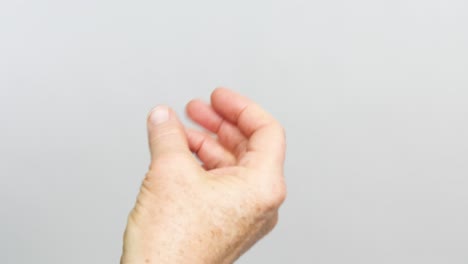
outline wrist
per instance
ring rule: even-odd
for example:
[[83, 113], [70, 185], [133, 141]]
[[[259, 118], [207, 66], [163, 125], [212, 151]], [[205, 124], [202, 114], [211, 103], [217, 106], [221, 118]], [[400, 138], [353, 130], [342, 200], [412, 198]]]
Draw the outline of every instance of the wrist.
[[[184, 263], [203, 264], [209, 264], [210, 262], [203, 261], [204, 257], [199, 255], [203, 251], [198, 247], [191, 245], [190, 241], [175, 238], [179, 237], [176, 234], [168, 232], [169, 228], [161, 229], [155, 228], [141, 227], [129, 219], [127, 227], [124, 236], [124, 240], [123, 253], [121, 259], [121, 264], [139, 264], [146, 263], [150, 264], [154, 263], [161, 264], [180, 264]], [[204, 252], [205, 254], [209, 254], [209, 252]]]

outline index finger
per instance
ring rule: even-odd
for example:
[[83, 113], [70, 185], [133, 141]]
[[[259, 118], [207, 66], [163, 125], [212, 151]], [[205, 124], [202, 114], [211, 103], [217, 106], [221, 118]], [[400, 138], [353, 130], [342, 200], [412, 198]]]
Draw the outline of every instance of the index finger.
[[277, 120], [256, 103], [245, 97], [226, 88], [216, 88], [211, 95], [211, 103], [214, 110], [226, 120], [236, 125], [240, 130], [248, 139], [247, 151], [244, 157], [239, 161], [244, 165], [256, 167], [261, 166], [270, 166], [282, 168], [284, 160], [286, 146], [284, 129]]

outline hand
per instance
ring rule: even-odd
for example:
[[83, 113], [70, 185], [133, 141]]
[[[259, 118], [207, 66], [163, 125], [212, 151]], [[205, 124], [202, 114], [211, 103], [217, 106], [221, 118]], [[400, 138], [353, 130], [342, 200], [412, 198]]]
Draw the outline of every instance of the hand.
[[180, 123], [174, 111], [164, 106], [158, 106], [150, 114], [147, 121], [151, 156], [151, 165], [142, 184], [135, 206], [129, 216], [124, 238], [124, 245], [121, 263], [178, 263], [205, 264], [232, 263], [256, 242], [274, 228], [278, 218], [278, 209], [286, 197], [286, 189], [283, 176], [283, 167], [285, 152], [285, 138], [284, 129], [273, 117], [252, 101], [227, 89], [219, 88], [211, 94], [211, 105], [198, 100], [190, 101], [186, 108], [189, 117], [210, 132], [187, 129]]

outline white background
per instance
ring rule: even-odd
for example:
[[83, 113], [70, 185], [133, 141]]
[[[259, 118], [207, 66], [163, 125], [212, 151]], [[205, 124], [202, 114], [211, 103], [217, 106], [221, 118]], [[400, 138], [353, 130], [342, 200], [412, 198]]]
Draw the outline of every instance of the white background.
[[149, 162], [146, 140], [145, 120], [148, 110], [157, 104], [170, 104], [183, 116], [184, 104], [193, 97], [207, 98], [212, 89], [221, 85], [233, 88], [259, 102], [285, 125], [288, 137], [286, 173], [289, 194], [276, 230], [240, 259], [237, 263], [310, 263], [315, 264], [370, 263], [468, 263], [468, 2], [461, 0], [403, 0], [399, 1], [343, 0], [319, 1], [161, 1], [151, 0], [123, 1], [97, 0], [67, 1], [0, 0], [0, 263], [118, 263], [126, 220]]

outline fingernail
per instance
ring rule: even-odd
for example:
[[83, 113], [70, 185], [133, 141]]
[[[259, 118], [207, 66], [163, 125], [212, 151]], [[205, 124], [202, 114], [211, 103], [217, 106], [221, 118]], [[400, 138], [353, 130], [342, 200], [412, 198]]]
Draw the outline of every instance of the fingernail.
[[163, 106], [157, 106], [151, 111], [150, 116], [150, 121], [156, 125], [158, 125], [168, 121], [169, 117], [169, 110], [167, 107]]

